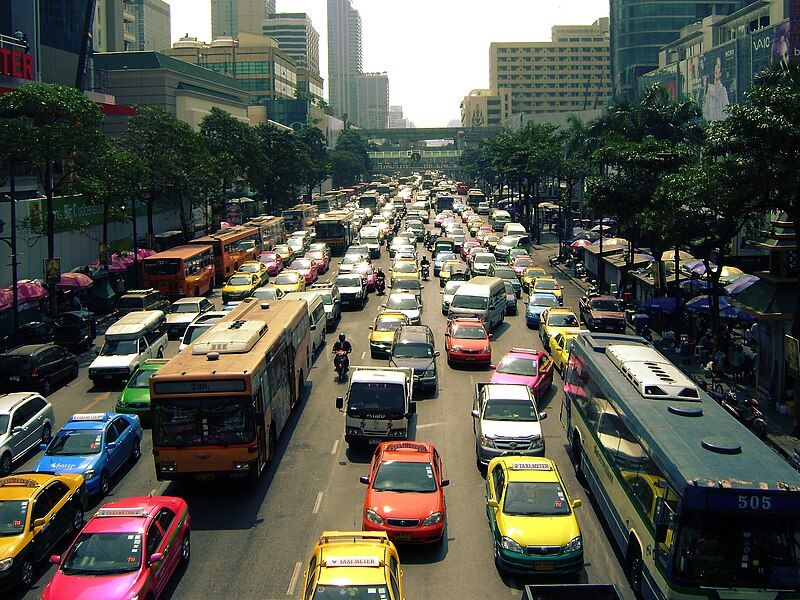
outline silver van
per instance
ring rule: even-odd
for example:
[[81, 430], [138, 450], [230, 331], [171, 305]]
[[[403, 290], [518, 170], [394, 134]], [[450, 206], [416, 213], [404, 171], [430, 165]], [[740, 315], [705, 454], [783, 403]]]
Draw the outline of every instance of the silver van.
[[500, 278], [479, 276], [467, 281], [457, 289], [450, 303], [448, 310], [448, 318], [463, 317], [481, 318], [486, 325], [487, 330], [492, 330], [504, 321], [506, 308], [506, 299], [505, 286]]
[[312, 357], [316, 354], [317, 350], [325, 344], [326, 340], [327, 318], [326, 318], [324, 301], [322, 293], [317, 291], [308, 291], [304, 292], [292, 292], [283, 296], [282, 300], [306, 300], [310, 322], [312, 349]]

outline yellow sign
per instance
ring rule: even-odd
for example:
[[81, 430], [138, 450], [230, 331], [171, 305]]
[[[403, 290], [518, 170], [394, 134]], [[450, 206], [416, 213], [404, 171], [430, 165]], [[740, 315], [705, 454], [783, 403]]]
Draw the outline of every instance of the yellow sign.
[[788, 335], [785, 336], [787, 367], [787, 369], [790, 375], [796, 378], [800, 378], [800, 349], [798, 346], [798, 339]]
[[60, 258], [44, 259], [44, 269], [45, 279], [48, 285], [56, 284], [60, 282], [61, 271], [60, 262]]

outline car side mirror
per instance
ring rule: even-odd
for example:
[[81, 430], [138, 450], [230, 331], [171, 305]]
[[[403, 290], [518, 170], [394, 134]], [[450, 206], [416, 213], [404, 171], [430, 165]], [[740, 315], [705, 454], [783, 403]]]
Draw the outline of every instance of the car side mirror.
[[578, 499], [576, 499], [572, 501], [571, 506], [574, 509], [576, 509], [582, 506], [582, 500]]
[[96, 356], [99, 356], [100, 354], [100, 349], [98, 348], [96, 348], [94, 352]]
[[164, 558], [164, 554], [159, 552], [158, 552], [151, 555], [150, 555], [148, 560], [149, 564], [155, 564], [161, 562]]
[[109, 450], [115, 449], [117, 446], [117, 442], [109, 442], [106, 444], [106, 448]]
[[493, 338], [493, 334], [492, 333], [488, 333], [490, 334], [487, 334], [487, 338], [490, 340], [494, 339]]
[[490, 364], [489, 366], [491, 370], [496, 370], [497, 366], [494, 364]]
[[369, 484], [369, 477], [367, 476], [361, 476], [359, 479], [360, 483], [367, 485]]
[[35, 519], [32, 524], [33, 529], [44, 527], [46, 523], [46, 519], [42, 518], [38, 519]]
[[445, 479], [441, 480], [440, 484], [442, 487], [446, 487], [450, 485], [450, 480], [448, 479]]
[[317, 327], [317, 326], [313, 324], [310, 326], [310, 330], [312, 331], [316, 331]]
[[495, 499], [491, 498], [487, 500], [487, 506], [494, 509], [499, 508], [499, 502]]
[[61, 561], [61, 556], [59, 555], [51, 555], [49, 559], [49, 562], [56, 565], [60, 565]]
[[475, 418], [479, 418], [480, 416], [480, 414], [478, 410], [474, 409], [471, 412], [471, 416]]
[[539, 419], [542, 420], [547, 419], [548, 415], [549, 414], [543, 411], [539, 413]]
[[337, 410], [343, 410], [344, 402], [344, 398], [342, 397], [337, 397], [335, 402]]
[[434, 351], [434, 357], [438, 357], [440, 356], [440, 352], [438, 351]]
[[47, 449], [47, 445], [46, 443], [42, 443], [39, 445], [39, 449], [42, 451], [44, 451]]

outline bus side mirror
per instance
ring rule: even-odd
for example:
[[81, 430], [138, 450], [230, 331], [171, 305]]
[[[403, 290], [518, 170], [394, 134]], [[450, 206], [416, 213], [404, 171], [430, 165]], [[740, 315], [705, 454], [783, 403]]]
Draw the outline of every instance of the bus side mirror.
[[344, 402], [344, 398], [342, 397], [337, 397], [336, 400], [336, 407], [339, 411], [343, 410]]

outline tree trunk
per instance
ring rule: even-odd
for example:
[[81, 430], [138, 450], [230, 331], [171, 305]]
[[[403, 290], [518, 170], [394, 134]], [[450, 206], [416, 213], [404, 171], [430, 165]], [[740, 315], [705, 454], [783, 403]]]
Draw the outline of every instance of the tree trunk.
[[[148, 234], [151, 238], [155, 235], [154, 228], [154, 199], [152, 196], [146, 201], [147, 215], [147, 222]], [[137, 216], [134, 214], [134, 220]]]
[[[49, 260], [55, 258], [55, 217], [53, 207], [53, 198], [54, 194], [52, 176], [52, 163], [48, 161], [45, 167], [44, 188], [46, 201], [45, 205], [46, 217], [47, 255]], [[47, 286], [49, 303], [49, 309], [51, 317], [55, 317], [57, 310], [57, 303], [55, 283], [47, 282]], [[12, 284], [16, 286], [16, 281]]]
[[[711, 329], [714, 339], [713, 351], [716, 352], [722, 349], [721, 322], [719, 316], [719, 297], [716, 292], [722, 269], [722, 264], [717, 264], [717, 270], [713, 272], [710, 268], [710, 259], [707, 257], [703, 259], [706, 270], [706, 274], [708, 282], [707, 294], [708, 294], [711, 325]], [[717, 260], [721, 263], [723, 258], [724, 252], [721, 250]]]
[[[800, 377], [794, 377], [793, 399], [794, 401], [794, 423], [792, 433], [793, 437], [800, 438]], [[798, 227], [800, 227], [800, 208], [796, 199], [793, 207], [788, 212], [793, 224], [795, 235], [795, 265], [800, 257], [800, 234], [798, 234]], [[800, 339], [800, 293], [795, 293], [795, 304], [793, 320], [791, 328], [792, 337], [796, 339]], [[793, 276], [798, 277], [800, 272], [796, 272]]]
[[108, 258], [109, 258], [107, 250], [108, 246], [108, 232], [109, 218], [110, 202], [107, 198], [103, 203], [102, 242], [103, 252], [100, 258], [104, 267], [108, 268]]

